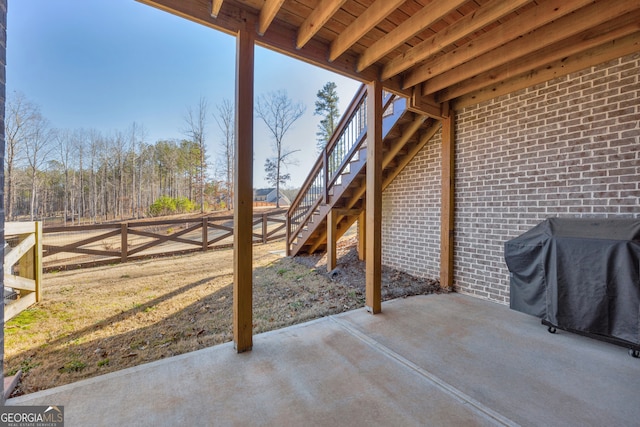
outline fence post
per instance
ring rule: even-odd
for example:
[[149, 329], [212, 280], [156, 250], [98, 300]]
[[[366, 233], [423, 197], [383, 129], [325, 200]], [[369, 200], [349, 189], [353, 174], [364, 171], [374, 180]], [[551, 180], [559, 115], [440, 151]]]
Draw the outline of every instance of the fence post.
[[41, 301], [42, 297], [42, 282], [43, 260], [42, 258], [43, 254], [43, 243], [42, 222], [38, 220], [35, 224], [35, 230], [36, 243], [33, 248], [35, 261], [34, 266], [34, 277], [36, 290], [35, 292], [36, 298], [36, 302]]
[[267, 237], [268, 229], [267, 224], [268, 226], [268, 220], [267, 213], [263, 213], [262, 216], [262, 243], [265, 244], [267, 243]]
[[128, 249], [128, 237], [127, 239], [128, 231], [128, 223], [121, 223], [121, 262], [123, 263], [127, 261]]
[[[35, 297], [35, 302], [39, 302], [42, 298], [42, 289], [41, 285], [42, 277], [42, 223], [38, 221], [39, 222], [32, 222], [34, 228], [33, 228], [32, 232], [35, 238], [35, 244], [19, 259], [19, 275], [22, 277], [33, 280], [35, 283], [35, 289], [34, 293]], [[21, 239], [25, 236], [29, 236], [27, 235], [21, 235]]]
[[205, 251], [208, 249], [208, 218], [203, 216], [202, 221], [202, 250]]

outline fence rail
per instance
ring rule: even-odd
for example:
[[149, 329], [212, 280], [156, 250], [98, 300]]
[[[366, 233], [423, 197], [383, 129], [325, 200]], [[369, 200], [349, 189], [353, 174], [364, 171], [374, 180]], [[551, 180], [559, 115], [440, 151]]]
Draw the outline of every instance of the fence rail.
[[5, 289], [4, 319], [6, 322], [30, 306], [41, 300], [42, 294], [41, 278], [42, 274], [42, 224], [38, 222], [7, 222], [5, 226], [4, 272], [4, 286], [13, 290], [11, 296], [12, 301], [7, 304], [6, 291]]
[[[70, 269], [93, 265], [109, 264], [145, 258], [181, 254], [198, 251], [204, 251], [232, 246], [234, 230], [233, 216], [218, 216], [187, 219], [178, 219], [90, 225], [70, 227], [44, 227], [43, 232], [43, 257], [45, 270]], [[284, 209], [254, 214], [253, 227], [253, 243], [265, 243], [285, 238], [286, 217]]]

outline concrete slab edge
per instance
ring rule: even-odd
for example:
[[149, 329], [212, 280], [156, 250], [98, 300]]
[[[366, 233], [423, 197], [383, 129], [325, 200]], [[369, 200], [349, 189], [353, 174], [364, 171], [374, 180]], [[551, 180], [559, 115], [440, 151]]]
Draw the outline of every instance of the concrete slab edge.
[[20, 379], [22, 374], [22, 370], [20, 368], [15, 375], [4, 378], [4, 399], [7, 400], [16, 387]]
[[359, 331], [346, 321], [340, 318], [333, 316], [329, 316], [330, 319], [341, 327], [350, 334], [371, 347], [375, 350], [414, 371], [431, 383], [462, 403], [467, 404], [474, 408], [479, 414], [496, 422], [502, 425], [512, 427], [520, 427], [520, 425], [511, 420], [490, 408], [424, 369], [397, 353], [365, 334]]

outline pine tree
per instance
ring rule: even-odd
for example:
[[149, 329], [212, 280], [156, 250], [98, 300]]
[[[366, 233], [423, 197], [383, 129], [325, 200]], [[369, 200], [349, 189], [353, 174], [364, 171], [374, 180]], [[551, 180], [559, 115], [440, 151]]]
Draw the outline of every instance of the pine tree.
[[323, 116], [318, 126], [317, 139], [317, 149], [319, 153], [324, 149], [334, 132], [340, 118], [340, 114], [338, 106], [339, 98], [336, 91], [337, 85], [333, 82], [327, 82], [322, 89], [317, 92], [317, 99], [315, 103], [315, 108], [314, 115]]

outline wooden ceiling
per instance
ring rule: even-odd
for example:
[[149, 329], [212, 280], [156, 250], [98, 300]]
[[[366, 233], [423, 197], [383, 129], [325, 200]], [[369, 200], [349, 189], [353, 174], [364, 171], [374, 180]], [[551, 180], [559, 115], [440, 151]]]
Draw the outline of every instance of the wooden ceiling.
[[446, 100], [456, 109], [542, 82], [635, 52], [640, 51], [640, 1], [635, 0], [304, 0], [137, 0], [150, 5], [233, 35], [241, 28], [256, 28], [256, 44], [365, 82], [380, 80], [389, 91], [410, 97], [412, 108], [434, 115]]

